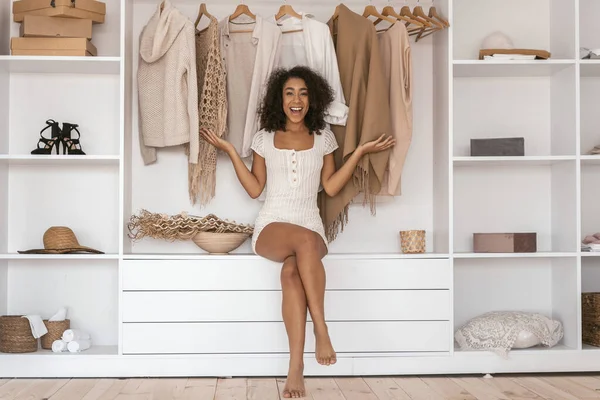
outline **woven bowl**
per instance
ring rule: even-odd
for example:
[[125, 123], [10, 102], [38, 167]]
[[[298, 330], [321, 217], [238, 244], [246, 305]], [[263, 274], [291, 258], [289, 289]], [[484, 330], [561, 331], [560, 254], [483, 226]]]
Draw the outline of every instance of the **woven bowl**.
[[52, 349], [52, 343], [56, 340], [60, 340], [64, 331], [70, 329], [70, 321], [71, 320], [67, 319], [63, 321], [53, 321], [43, 320], [43, 322], [46, 327], [48, 331], [46, 334], [41, 337], [40, 341], [42, 349]]
[[404, 231], [400, 231], [400, 235], [402, 252], [406, 254], [412, 254], [423, 253], [426, 251], [426, 247], [425, 230], [408, 230]]
[[210, 254], [227, 254], [240, 246], [248, 239], [250, 235], [246, 233], [226, 233], [204, 232], [198, 232], [191, 240], [199, 247]]
[[38, 349], [38, 341], [33, 337], [28, 319], [24, 318], [19, 315], [10, 316], [0, 316], [0, 352], [7, 353], [23, 353], [36, 352]]

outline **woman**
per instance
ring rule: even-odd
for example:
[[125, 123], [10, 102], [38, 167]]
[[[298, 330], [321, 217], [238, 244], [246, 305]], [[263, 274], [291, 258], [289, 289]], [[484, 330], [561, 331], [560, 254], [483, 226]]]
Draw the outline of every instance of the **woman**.
[[258, 198], [267, 184], [266, 200], [256, 220], [252, 244], [253, 252], [272, 261], [284, 263], [281, 272], [282, 295], [282, 313], [289, 341], [290, 357], [288, 376], [283, 394], [287, 398], [304, 397], [303, 360], [307, 306], [313, 322], [316, 347], [316, 359], [322, 366], [336, 363], [336, 355], [330, 340], [324, 314], [325, 271], [321, 260], [327, 253], [327, 240], [317, 204], [318, 191], [323, 188], [330, 197], [336, 195], [349, 180], [363, 154], [386, 150], [395, 144], [393, 138], [381, 136], [378, 140], [360, 145], [337, 172], [332, 151], [338, 148], [334, 134], [328, 129], [324, 119], [325, 112], [333, 99], [333, 92], [325, 79], [308, 68], [298, 66], [288, 70], [281, 69], [273, 72], [269, 79], [266, 92], [259, 111], [261, 130], [254, 136], [252, 144], [253, 154], [252, 169], [248, 169], [232, 145], [206, 129], [200, 129], [204, 139], [219, 149], [227, 153], [233, 163], [239, 181], [252, 198]]

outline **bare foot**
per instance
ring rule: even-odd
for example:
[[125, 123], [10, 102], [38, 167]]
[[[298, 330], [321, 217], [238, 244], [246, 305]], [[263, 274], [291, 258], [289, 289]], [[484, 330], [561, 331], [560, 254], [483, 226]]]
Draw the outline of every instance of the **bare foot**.
[[315, 356], [319, 364], [324, 365], [332, 365], [336, 363], [336, 354], [331, 343], [327, 328], [326, 327], [319, 329], [315, 329], [316, 348], [316, 352]]
[[282, 393], [284, 398], [301, 398], [305, 397], [305, 390], [303, 372], [303, 365], [294, 365], [294, 366], [290, 363], [287, 379]]

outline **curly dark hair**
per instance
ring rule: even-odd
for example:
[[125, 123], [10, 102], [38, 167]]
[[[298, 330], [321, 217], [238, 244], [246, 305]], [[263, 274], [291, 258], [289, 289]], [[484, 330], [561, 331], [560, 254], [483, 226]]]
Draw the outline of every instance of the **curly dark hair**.
[[317, 133], [326, 126], [325, 115], [327, 109], [334, 98], [333, 94], [333, 90], [326, 80], [321, 75], [309, 68], [304, 66], [296, 66], [290, 69], [278, 69], [272, 72], [268, 80], [266, 91], [258, 111], [260, 119], [260, 128], [268, 131], [285, 130], [286, 126], [286, 116], [283, 109], [283, 89], [286, 82], [291, 78], [298, 78], [303, 79], [308, 89], [309, 109], [305, 117], [304, 122], [310, 133]]

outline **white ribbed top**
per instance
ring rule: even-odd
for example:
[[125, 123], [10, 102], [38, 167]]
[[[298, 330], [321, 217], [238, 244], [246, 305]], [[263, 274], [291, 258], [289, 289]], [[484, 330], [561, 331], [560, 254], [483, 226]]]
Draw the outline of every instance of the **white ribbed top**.
[[317, 201], [317, 196], [321, 186], [321, 172], [323, 165], [323, 157], [338, 148], [334, 133], [327, 129], [323, 129], [320, 134], [315, 135], [314, 143], [311, 149], [298, 151], [276, 148], [274, 144], [274, 133], [262, 130], [256, 133], [251, 146], [254, 151], [265, 159], [267, 172], [266, 199], [255, 223], [253, 239], [253, 249], [261, 230], [271, 222], [287, 222], [301, 226], [319, 233], [327, 244], [323, 226], [320, 216]]

